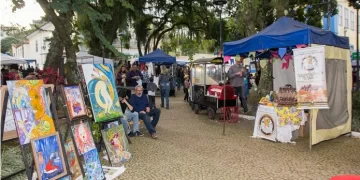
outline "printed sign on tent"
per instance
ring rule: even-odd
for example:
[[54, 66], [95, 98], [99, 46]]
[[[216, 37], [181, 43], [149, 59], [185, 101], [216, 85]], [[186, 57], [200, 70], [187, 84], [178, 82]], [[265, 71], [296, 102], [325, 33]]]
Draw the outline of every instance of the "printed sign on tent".
[[299, 49], [293, 49], [294, 55], [295, 76], [297, 93], [298, 93], [297, 100], [300, 109], [324, 109], [328, 108], [327, 88], [326, 84], [325, 59], [325, 46], [317, 46], [315, 47], [310, 47]]
[[253, 137], [267, 139], [272, 141], [276, 141], [277, 133], [277, 116], [275, 111], [273, 107], [259, 105], [256, 116], [254, 128]]

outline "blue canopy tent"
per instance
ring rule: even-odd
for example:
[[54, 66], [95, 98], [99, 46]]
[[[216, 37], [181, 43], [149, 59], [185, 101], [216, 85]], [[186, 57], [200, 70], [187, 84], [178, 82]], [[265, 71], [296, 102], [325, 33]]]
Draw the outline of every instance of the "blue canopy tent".
[[142, 63], [151, 63], [168, 64], [172, 64], [176, 63], [176, 58], [167, 54], [161, 50], [159, 49], [156, 50], [146, 55], [139, 58], [139, 62]]
[[[351, 91], [352, 87], [351, 78], [350, 49], [348, 37], [340, 37], [330, 31], [307, 25], [303, 23], [294, 20], [288, 17], [282, 17], [265, 29], [258, 33], [246, 38], [236, 41], [224, 43], [224, 55], [229, 56], [239, 55], [260, 50], [266, 50], [276, 48], [292, 48], [297, 45], [303, 44], [312, 45], [325, 45], [325, 54], [326, 78], [329, 109], [311, 109], [310, 114], [312, 120], [310, 122], [310, 146], [326, 140], [332, 139], [344, 134], [351, 132], [351, 106]], [[346, 94], [345, 98], [338, 98], [337, 94]]]
[[333, 32], [315, 27], [299, 22], [288, 17], [282, 17], [260, 32], [246, 38], [240, 40], [229, 42], [224, 43], [224, 56], [233, 56], [244, 53], [273, 48], [285, 48], [291, 46], [295, 46], [301, 44], [319, 44], [324, 45], [333, 46], [345, 49], [349, 49], [349, 41], [347, 37], [340, 37], [333, 33]]

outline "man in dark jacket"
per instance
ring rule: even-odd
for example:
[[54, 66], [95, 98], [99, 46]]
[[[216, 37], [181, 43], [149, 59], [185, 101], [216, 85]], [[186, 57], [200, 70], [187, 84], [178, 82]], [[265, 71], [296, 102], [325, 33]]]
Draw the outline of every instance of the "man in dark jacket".
[[127, 77], [126, 75], [129, 84], [126, 86], [134, 87], [140, 84], [138, 84], [139, 79], [141, 81], [143, 78], [142, 73], [138, 70], [137, 65], [134, 64], [131, 69], [132, 70], [128, 72]]
[[236, 60], [236, 64], [232, 65], [229, 69], [228, 75], [229, 77], [231, 86], [234, 88], [235, 94], [236, 95], [238, 96], [241, 101], [242, 106], [244, 109], [244, 113], [248, 112], [247, 101], [246, 102], [245, 91], [245, 85], [244, 78], [248, 76], [247, 75], [246, 70], [242, 64], [244, 58], [242, 56], [241, 58]]
[[[139, 119], [143, 120], [144, 123], [150, 134], [152, 138], [156, 139], [157, 137], [155, 128], [159, 120], [161, 112], [159, 109], [155, 108], [151, 109], [150, 104], [146, 95], [143, 94], [143, 87], [139, 85], [138, 84], [135, 88], [135, 94], [132, 95], [130, 99], [130, 103], [133, 108], [134, 111], [138, 112], [139, 116]], [[150, 121], [150, 117], [154, 117], [152, 121]]]

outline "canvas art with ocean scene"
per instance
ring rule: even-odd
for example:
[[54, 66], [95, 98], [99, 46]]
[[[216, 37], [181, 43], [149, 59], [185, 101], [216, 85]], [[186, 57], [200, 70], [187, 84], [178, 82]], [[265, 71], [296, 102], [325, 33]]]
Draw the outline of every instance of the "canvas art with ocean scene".
[[91, 130], [87, 122], [83, 123], [82, 121], [80, 124], [75, 125], [70, 128], [72, 128], [72, 132], [74, 136], [76, 145], [78, 150], [79, 155], [81, 155], [93, 149], [96, 149], [91, 133]]
[[84, 154], [84, 158], [86, 170], [87, 175], [86, 175], [89, 180], [103, 180], [105, 177], [100, 160], [98, 154], [97, 149], [92, 149], [94, 150], [89, 151]]
[[70, 117], [70, 120], [87, 116], [87, 113], [85, 103], [83, 98], [81, 89], [79, 85], [69, 85], [67, 86], [63, 86], [63, 92], [66, 102], [68, 113]]
[[10, 103], [15, 122], [16, 125], [20, 143], [22, 145], [30, 143], [30, 139], [39, 137], [47, 135], [55, 132], [55, 128], [50, 109], [48, 101], [46, 97], [46, 92], [42, 80], [19, 80], [15, 81], [7, 81], [8, 88], [9, 92]]
[[72, 140], [68, 140], [64, 145], [66, 153], [66, 155], [68, 162], [70, 170], [72, 175], [71, 174], [72, 179], [77, 180], [83, 180], [82, 175], [78, 159], [76, 155], [75, 148]]
[[58, 179], [63, 176], [67, 174], [66, 167], [62, 150], [61, 146], [58, 132], [46, 136], [37, 138], [31, 140], [32, 149], [38, 176], [38, 179], [43, 180], [53, 180]]
[[91, 104], [95, 121], [96, 122], [100, 122], [115, 119], [121, 117], [123, 115], [116, 89], [113, 71], [111, 64], [83, 64], [82, 68], [84, 75]]
[[111, 163], [114, 165], [120, 165], [130, 160], [131, 158], [131, 154], [129, 150], [128, 140], [127, 140], [123, 126], [113, 126], [113, 127], [103, 130], [102, 129], [102, 134], [105, 145], [110, 159], [111, 159]]

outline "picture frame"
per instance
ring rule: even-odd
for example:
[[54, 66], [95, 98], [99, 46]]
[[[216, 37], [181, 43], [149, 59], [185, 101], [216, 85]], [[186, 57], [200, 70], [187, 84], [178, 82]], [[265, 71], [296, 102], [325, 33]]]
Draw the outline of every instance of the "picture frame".
[[[43, 180], [47, 179], [50, 180], [54, 180], [58, 179], [67, 175], [67, 170], [62, 149], [62, 145], [60, 141], [60, 137], [58, 132], [57, 132], [44, 136], [35, 138], [31, 140], [31, 146], [35, 163], [36, 170], [39, 180]], [[53, 147], [49, 147], [52, 145]], [[56, 141], [56, 143], [53, 142]]]
[[[89, 116], [88, 115], [87, 109], [83, 95], [83, 92], [81, 87], [80, 84], [74, 84], [70, 85], [62, 85], [61, 88], [61, 92], [66, 105], [66, 109], [69, 116], [69, 121], [76, 120]], [[71, 101], [76, 101], [74, 102], [69, 102]], [[74, 93], [72, 94], [69, 93]]]

